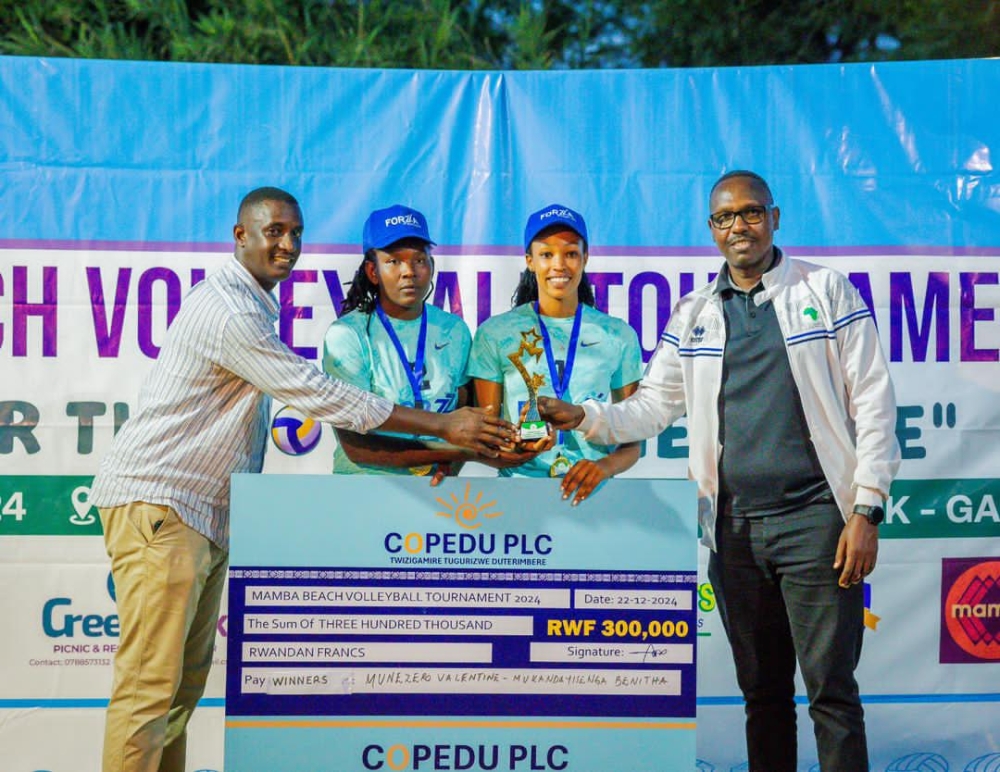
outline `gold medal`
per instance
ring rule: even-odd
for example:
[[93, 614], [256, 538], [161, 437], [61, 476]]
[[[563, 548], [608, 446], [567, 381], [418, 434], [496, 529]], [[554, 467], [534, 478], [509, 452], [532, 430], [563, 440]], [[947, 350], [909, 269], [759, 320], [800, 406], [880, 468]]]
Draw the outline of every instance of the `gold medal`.
[[552, 463], [549, 470], [549, 476], [555, 478], [565, 476], [572, 466], [570, 461], [560, 453]]
[[410, 474], [416, 476], [426, 476], [431, 473], [433, 469], [433, 465], [426, 465], [422, 466], [409, 467]]

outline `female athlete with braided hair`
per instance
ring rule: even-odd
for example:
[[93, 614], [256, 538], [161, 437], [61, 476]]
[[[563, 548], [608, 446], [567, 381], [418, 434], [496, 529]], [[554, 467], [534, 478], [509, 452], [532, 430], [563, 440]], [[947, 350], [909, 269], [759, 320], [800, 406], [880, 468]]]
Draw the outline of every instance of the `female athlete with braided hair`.
[[[525, 230], [525, 268], [513, 298], [514, 309], [486, 320], [477, 330], [469, 364], [478, 405], [498, 405], [497, 412], [516, 424], [524, 419], [530, 384], [545, 396], [571, 394], [573, 403], [585, 400], [620, 401], [635, 391], [642, 374], [641, 353], [637, 335], [629, 325], [594, 308], [594, 294], [585, 272], [588, 255], [587, 229], [582, 215], [564, 206], [555, 203], [530, 215]], [[580, 434], [559, 432], [535, 443], [522, 443], [523, 461], [519, 466], [516, 453], [504, 451], [489, 464], [500, 467], [500, 476], [561, 477], [562, 496], [577, 505], [608, 478], [632, 467], [641, 455], [638, 443], [609, 446], [590, 444]]]
[[[434, 265], [430, 250], [433, 246], [423, 214], [408, 207], [397, 205], [371, 212], [363, 228], [363, 256], [338, 318], [329, 328], [324, 339], [323, 369], [327, 374], [402, 404], [437, 412], [449, 412], [468, 403], [466, 365], [472, 338], [463, 320], [426, 302], [432, 288]], [[382, 433], [359, 434], [338, 428], [333, 472], [337, 474], [390, 474], [431, 475], [435, 485], [446, 475], [455, 474], [470, 454], [440, 443], [436, 438]]]

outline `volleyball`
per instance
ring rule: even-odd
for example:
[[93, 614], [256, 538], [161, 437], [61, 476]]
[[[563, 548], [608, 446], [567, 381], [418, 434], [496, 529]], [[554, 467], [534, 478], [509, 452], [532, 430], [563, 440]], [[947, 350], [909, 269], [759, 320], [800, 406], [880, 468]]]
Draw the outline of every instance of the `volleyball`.
[[277, 412], [272, 422], [271, 433], [272, 439], [276, 447], [283, 453], [294, 456], [307, 454], [316, 447], [321, 437], [322, 427], [320, 423], [289, 406], [285, 406]]
[[998, 772], [1000, 769], [1000, 753], [991, 753], [972, 760], [966, 766], [964, 772]]
[[886, 772], [948, 772], [949, 766], [945, 758], [935, 753], [927, 752], [909, 754], [894, 760], [886, 768]]

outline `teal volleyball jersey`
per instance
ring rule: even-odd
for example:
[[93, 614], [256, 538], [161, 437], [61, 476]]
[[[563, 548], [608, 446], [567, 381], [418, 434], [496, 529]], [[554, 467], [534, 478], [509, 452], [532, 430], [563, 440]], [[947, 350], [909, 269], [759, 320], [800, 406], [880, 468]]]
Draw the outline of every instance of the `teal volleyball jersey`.
[[[613, 390], [640, 380], [642, 375], [641, 350], [637, 335], [627, 323], [584, 304], [574, 364], [563, 400], [578, 404], [588, 399], [611, 402]], [[467, 369], [470, 377], [503, 384], [503, 418], [516, 423], [528, 394], [523, 377], [508, 356], [519, 350], [524, 335], [541, 346], [539, 320], [533, 304], [527, 303], [487, 320], [477, 330]], [[519, 467], [499, 470], [501, 476], [547, 476], [560, 454], [571, 464], [582, 459], [596, 460], [610, 453], [616, 447], [589, 443], [577, 432], [561, 432], [556, 447]], [[563, 378], [574, 318], [543, 317], [550, 339], [558, 377]], [[529, 374], [540, 373], [545, 379], [538, 394], [556, 397], [547, 359], [544, 354], [537, 359], [522, 353], [522, 361]]]
[[[327, 374], [402, 405], [412, 407], [415, 403], [412, 386], [396, 349], [377, 315], [355, 310], [338, 319], [329, 327], [324, 340], [323, 369]], [[427, 303], [427, 333], [425, 345], [425, 371], [421, 384], [421, 397], [424, 409], [439, 412], [449, 412], [457, 408], [458, 389], [467, 383], [466, 367], [471, 345], [471, 335], [462, 318]], [[430, 470], [426, 467], [406, 468], [381, 467], [356, 464], [349, 459], [338, 443], [334, 455], [334, 472], [340, 474], [423, 474]], [[421, 320], [389, 319], [411, 363], [415, 359]], [[442, 442], [437, 437], [416, 437], [385, 432], [385, 435], [436, 443]]]

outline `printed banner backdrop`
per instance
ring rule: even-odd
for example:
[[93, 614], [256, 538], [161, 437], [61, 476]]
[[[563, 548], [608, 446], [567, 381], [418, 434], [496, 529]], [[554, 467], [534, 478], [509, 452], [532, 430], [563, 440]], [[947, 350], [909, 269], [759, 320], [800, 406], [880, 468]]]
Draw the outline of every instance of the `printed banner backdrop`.
[[[87, 500], [88, 484], [117, 427], [126, 419], [185, 291], [228, 258], [237, 201], [252, 187], [269, 183], [287, 188], [303, 202], [306, 248], [292, 279], [280, 285], [280, 335], [313, 362], [360, 260], [360, 228], [369, 210], [399, 201], [424, 211], [438, 244], [433, 302], [462, 315], [471, 328], [508, 305], [522, 263], [520, 237], [526, 214], [548, 203], [564, 203], [586, 214], [591, 237], [589, 271], [600, 307], [634, 325], [648, 357], [676, 300], [712, 277], [721, 263], [706, 227], [708, 189], [721, 172], [751, 167], [769, 179], [783, 215], [777, 241], [791, 255], [836, 267], [849, 275], [872, 306], [896, 383], [904, 461], [890, 501], [878, 568], [869, 585], [869, 629], [859, 677], [869, 719], [873, 769], [983, 772], [1000, 763], [1000, 584], [1000, 183], [994, 151], [1000, 144], [1000, 61], [981, 61], [613, 72], [487, 73], [340, 70], [0, 58], [0, 511], [0, 567], [6, 588], [0, 610], [10, 632], [0, 642], [0, 753], [5, 771], [87, 772], [99, 768], [100, 736], [118, 625], [96, 513]], [[742, 709], [709, 585], [699, 587], [698, 769], [728, 771], [743, 765]], [[190, 770], [222, 770], [223, 674], [216, 668], [190, 744]], [[629, 477], [685, 478], [687, 446], [683, 421], [650, 442]], [[330, 470], [334, 433], [325, 427], [304, 454], [287, 439], [269, 450], [267, 472], [324, 474]], [[805, 706], [800, 711], [802, 770], [816, 763]], [[226, 660], [226, 618], [222, 618], [216, 662]], [[492, 474], [474, 463], [462, 475]]]
[[[376, 498], [369, 495], [371, 482], [360, 476], [240, 475], [234, 477], [229, 606], [225, 761], [228, 772], [340, 772], [345, 769], [554, 770], [641, 772], [651, 769], [689, 769], [694, 766], [697, 624], [696, 487], [691, 481], [613, 480], [598, 494], [574, 509], [545, 506], [552, 493], [548, 479], [449, 479], [434, 489], [411, 477], [383, 478]], [[367, 501], [363, 518], [330, 508], [331, 501]]]

